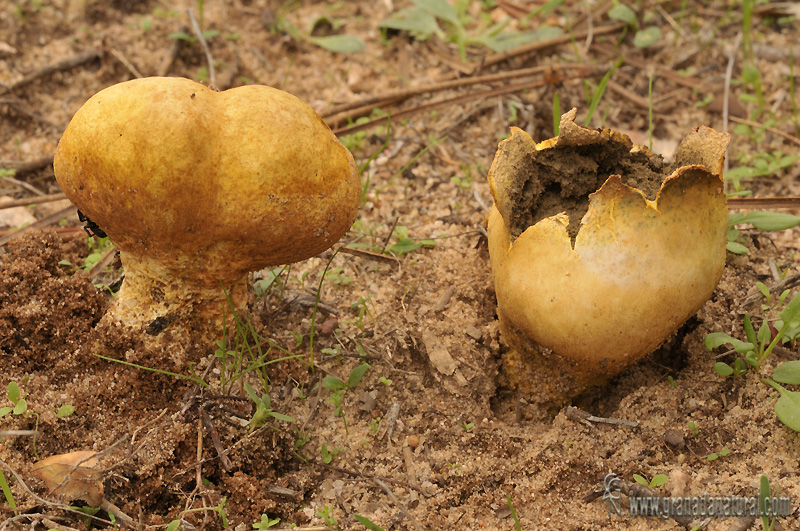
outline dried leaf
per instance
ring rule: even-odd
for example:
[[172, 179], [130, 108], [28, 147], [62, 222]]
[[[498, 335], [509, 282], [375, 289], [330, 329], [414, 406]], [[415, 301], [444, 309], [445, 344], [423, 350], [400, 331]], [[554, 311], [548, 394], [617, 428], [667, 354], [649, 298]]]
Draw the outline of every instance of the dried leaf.
[[34, 475], [41, 479], [52, 493], [67, 500], [81, 499], [85, 501], [92, 507], [99, 507], [104, 497], [104, 488], [101, 472], [94, 468], [97, 464], [96, 452], [90, 451], [77, 451], [72, 453], [54, 455], [36, 463], [31, 470]]

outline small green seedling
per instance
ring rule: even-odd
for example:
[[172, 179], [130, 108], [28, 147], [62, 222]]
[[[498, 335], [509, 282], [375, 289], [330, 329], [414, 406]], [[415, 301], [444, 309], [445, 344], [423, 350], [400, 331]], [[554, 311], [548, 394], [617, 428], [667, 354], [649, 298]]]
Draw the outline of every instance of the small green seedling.
[[357, 302], [353, 303], [350, 307], [350, 309], [357, 312], [357, 318], [353, 321], [345, 321], [349, 324], [351, 324], [363, 331], [366, 325], [365, 320], [366, 316], [372, 318], [375, 312], [369, 308], [374, 305], [371, 294], [365, 296], [361, 296]]
[[287, 422], [294, 423], [297, 421], [292, 417], [273, 411], [270, 404], [270, 398], [268, 393], [262, 394], [260, 398], [253, 388], [246, 382], [244, 382], [244, 388], [249, 397], [256, 403], [256, 409], [248, 425], [248, 430], [251, 432], [265, 424], [268, 419], [271, 418]]
[[[716, 332], [705, 335], [704, 344], [709, 351], [724, 345], [730, 345], [737, 354], [741, 354], [745, 362], [754, 369], [759, 370], [762, 362], [769, 356], [776, 346], [783, 342], [793, 341], [800, 336], [800, 292], [793, 297], [782, 311], [778, 314], [779, 318], [772, 327], [768, 320], [764, 319], [757, 332], [754, 327], [749, 314], [745, 313], [744, 322], [744, 329], [747, 342], [743, 341], [724, 333]], [[714, 367], [716, 372], [724, 376], [739, 375], [748, 368], [743, 364], [736, 364], [732, 367], [724, 363], [717, 363]], [[789, 292], [785, 292], [778, 300], [785, 300]]]
[[763, 378], [761, 382], [771, 386], [780, 393], [780, 397], [775, 404], [774, 409], [779, 420], [795, 432], [800, 432], [800, 392], [790, 391], [786, 389], [771, 379]]
[[341, 447], [328, 448], [328, 447], [324, 442], [321, 447], [321, 451], [323, 463], [330, 464], [335, 456], [341, 452], [343, 448]]
[[699, 433], [699, 429], [694, 422], [688, 420], [687, 425], [687, 426], [690, 430], [696, 437]]
[[95, 508], [86, 506], [68, 506], [73, 511], [87, 515], [87, 518], [81, 518], [85, 523], [87, 528], [91, 527], [92, 518], [100, 511], [99, 507]]
[[347, 433], [347, 424], [346, 419], [343, 413], [344, 397], [347, 392], [358, 385], [367, 371], [371, 368], [370, 364], [363, 362], [352, 370], [346, 383], [336, 376], [330, 375], [326, 376], [321, 382], [322, 388], [331, 391], [331, 395], [329, 398], [329, 402], [334, 405], [334, 416], [338, 417], [341, 416]]
[[381, 417], [377, 417], [369, 420], [369, 427], [370, 435], [376, 435], [378, 431], [378, 429], [380, 425]]
[[0, 409], [0, 418], [10, 413], [13, 415], [24, 415], [27, 411], [27, 403], [25, 399], [21, 394], [21, 392], [17, 382], [13, 381], [7, 385], [7, 397], [13, 406], [5, 406]]
[[255, 281], [253, 285], [256, 296], [260, 298], [269, 292], [275, 287], [279, 287], [280, 291], [280, 297], [282, 300], [282, 296], [285, 286], [285, 282], [280, 281], [283, 272], [289, 270], [291, 266], [290, 265], [279, 268], [268, 268], [268, 271], [265, 277]]
[[331, 506], [324, 505], [317, 511], [317, 515], [322, 519], [326, 526], [333, 529], [339, 529], [338, 521], [333, 515]]
[[[453, 6], [445, 0], [411, 0], [415, 7], [405, 8], [394, 13], [388, 18], [379, 23], [379, 28], [406, 31], [416, 40], [425, 41], [435, 36], [441, 40], [456, 44], [462, 61], [467, 59], [466, 48], [471, 45], [484, 46], [497, 53], [504, 52], [534, 41], [551, 38], [562, 34], [562, 29], [539, 23], [536, 29], [524, 32], [504, 31], [510, 20], [503, 20], [475, 34], [467, 29], [464, 22], [469, 22], [472, 18], [468, 12], [469, 2], [459, 1]], [[442, 30], [442, 24], [447, 30]]]
[[634, 473], [633, 478], [635, 482], [651, 489], [658, 487], [665, 484], [668, 480], [668, 476], [664, 474], [656, 474], [649, 483], [643, 476]]
[[294, 454], [301, 460], [306, 463], [308, 462], [308, 458], [303, 454], [301, 456], [300, 450], [309, 442], [311, 435], [310, 431], [305, 433], [297, 427], [296, 431], [297, 437], [294, 444]]
[[758, 211], [754, 211], [746, 214], [740, 212], [729, 215], [726, 249], [730, 252], [736, 254], [747, 254], [749, 249], [737, 241], [742, 232], [734, 226], [748, 224], [759, 230], [771, 231], [784, 230], [800, 225], [800, 217], [783, 213]]
[[346, 285], [352, 283], [354, 279], [353, 277], [345, 275], [342, 267], [337, 267], [335, 268], [331, 268], [326, 270], [324, 276], [325, 280], [329, 280], [338, 285]]
[[[778, 344], [785, 341], [793, 341], [800, 337], [800, 293], [797, 293], [778, 315], [779, 319], [774, 324], [773, 328], [766, 318], [756, 333], [748, 314], [745, 314], [744, 327], [747, 341], [742, 341], [723, 333], [712, 333], [707, 335], [704, 342], [707, 349], [711, 350], [723, 345], [731, 345], [736, 353], [743, 355], [746, 364], [734, 362], [734, 367], [719, 362], [714, 365], [715, 371], [724, 376], [739, 375], [749, 368], [760, 371], [763, 362]], [[800, 392], [789, 391], [777, 382], [789, 385], [800, 385], [800, 364], [796, 360], [779, 364], [772, 373], [773, 379], [761, 378], [762, 383], [769, 385], [779, 392], [780, 396], [775, 405], [776, 414], [779, 420], [792, 430], [800, 432]], [[784, 300], [787, 296], [781, 295]]]
[[717, 452], [712, 452], [712, 453], [708, 455], [706, 459], [709, 461], [714, 461], [721, 457], [725, 457], [731, 453], [731, 449], [723, 448]]
[[597, 85], [591, 90], [589, 90], [589, 81], [586, 81], [587, 94], [589, 106], [586, 117], [584, 120], [584, 126], [590, 126], [594, 114], [597, 109], [606, 89], [608, 83], [611, 77], [616, 70], [623, 63], [623, 58], [619, 58], [612, 67], [603, 77]]
[[636, 14], [631, 8], [624, 4], [618, 3], [611, 8], [607, 14], [610, 19], [619, 21], [624, 23], [635, 31], [633, 43], [635, 47], [640, 49], [647, 48], [658, 42], [661, 38], [661, 29], [657, 26], [649, 26], [639, 30], [639, 23]]
[[66, 418], [72, 415], [75, 411], [75, 407], [70, 404], [63, 404], [57, 411], [57, 418]]
[[210, 511], [217, 514], [221, 521], [223, 528], [227, 529], [229, 526], [225, 509], [227, 502], [227, 497], [222, 497], [220, 503], [216, 506], [208, 506], [185, 510], [180, 515], [180, 519], [171, 521], [168, 528], [177, 522], [175, 529], [180, 525], [183, 517], [187, 514], [198, 512]]
[[460, 423], [460, 425], [465, 432], [469, 432], [474, 426], [475, 424], [471, 422], [467, 423]]
[[353, 517], [360, 523], [365, 526], [368, 531], [385, 531], [384, 529], [373, 522], [369, 519], [363, 516], [354, 513]]
[[[296, 40], [310, 43], [332, 52], [341, 54], [361, 52], [365, 49], [365, 44], [359, 37], [343, 34], [336, 34], [321, 36], [312, 35], [318, 27], [327, 27], [335, 31], [340, 29], [344, 23], [341, 19], [334, 19], [324, 16], [318, 17], [310, 21], [305, 31], [292, 24], [281, 12], [283, 8], [278, 11], [277, 23], [273, 26], [277, 31], [288, 34]], [[287, 1], [287, 5], [292, 4]]]
[[422, 247], [432, 247], [436, 246], [436, 242], [431, 239], [425, 239], [417, 241], [408, 236], [409, 229], [405, 226], [397, 226], [395, 230], [397, 241], [387, 249], [388, 252], [397, 255], [407, 254], [416, 250]]
[[276, 525], [280, 522], [280, 518], [276, 518], [272, 519], [266, 514], [261, 514], [261, 521], [253, 524], [253, 529], [263, 530], [271, 528]]

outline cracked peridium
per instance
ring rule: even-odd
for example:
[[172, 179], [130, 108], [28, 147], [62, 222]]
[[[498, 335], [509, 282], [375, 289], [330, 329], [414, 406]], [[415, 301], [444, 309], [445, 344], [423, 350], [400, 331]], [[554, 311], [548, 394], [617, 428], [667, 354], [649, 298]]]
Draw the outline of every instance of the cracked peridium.
[[605, 144], [582, 145], [531, 151], [518, 169], [520, 173], [516, 178], [522, 185], [510, 194], [511, 206], [511, 217], [508, 221], [512, 236], [516, 238], [526, 229], [543, 219], [565, 212], [570, 220], [567, 230], [573, 245], [580, 228], [580, 221], [589, 209], [589, 195], [597, 191], [611, 175], [619, 175], [624, 183], [643, 192], [648, 199], [654, 200], [664, 179], [668, 174], [662, 157], [640, 149], [632, 149], [632, 144], [613, 139]]

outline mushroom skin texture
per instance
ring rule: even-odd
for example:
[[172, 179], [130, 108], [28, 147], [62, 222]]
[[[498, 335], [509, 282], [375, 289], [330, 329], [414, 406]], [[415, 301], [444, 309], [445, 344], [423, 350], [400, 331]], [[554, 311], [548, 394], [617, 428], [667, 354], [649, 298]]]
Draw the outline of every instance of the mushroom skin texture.
[[606, 182], [588, 197], [588, 207], [573, 241], [568, 233], [569, 217], [563, 212], [542, 219], [513, 236], [510, 221], [526, 205], [518, 197], [531, 186], [531, 165], [558, 156], [558, 150], [587, 146], [599, 153], [609, 145], [651, 157], [644, 147], [634, 146], [628, 137], [614, 131], [589, 129], [574, 124], [575, 109], [561, 117], [560, 136], [537, 144], [523, 131], [512, 127], [511, 137], [501, 142], [488, 176], [495, 203], [488, 218], [489, 249], [502, 335], [511, 349], [505, 370], [514, 384], [528, 388], [540, 403], [559, 402], [617, 374], [657, 348], [709, 299], [723, 273], [726, 249], [727, 205], [721, 176], [722, 162], [730, 136], [701, 126], [688, 134], [675, 153], [674, 171], [665, 178], [654, 200], [648, 200], [643, 192], [625, 184], [619, 175], [598, 176]]
[[116, 244], [125, 270], [125, 281], [103, 320], [140, 330], [160, 318], [170, 328], [204, 328], [220, 324], [226, 302], [222, 286], [229, 290], [237, 310], [244, 308], [247, 273], [267, 266], [291, 263], [309, 258], [331, 247], [353, 224], [360, 202], [360, 181], [354, 159], [319, 116], [296, 96], [267, 86], [249, 85], [218, 92], [187, 79], [152, 77], [125, 82], [106, 88], [89, 99], [72, 118], [58, 145], [54, 161], [55, 175], [66, 196]]

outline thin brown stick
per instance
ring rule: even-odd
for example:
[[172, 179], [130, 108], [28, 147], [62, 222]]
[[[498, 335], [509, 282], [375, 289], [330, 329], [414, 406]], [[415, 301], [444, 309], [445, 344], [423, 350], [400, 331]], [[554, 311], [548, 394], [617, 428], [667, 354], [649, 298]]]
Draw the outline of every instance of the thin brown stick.
[[58, 125], [29, 110], [25, 104], [21, 100], [14, 98], [0, 98], [0, 103], [8, 105], [18, 113], [32, 120], [46, 125], [57, 130], [61, 130], [62, 126]]
[[376, 478], [385, 482], [412, 489], [428, 497], [420, 487], [404, 481], [383, 477], [378, 477], [373, 475], [325, 464], [324, 463], [314, 462], [313, 464], [321, 466], [324, 468], [332, 470], [354, 477], [368, 481], [372, 481]]
[[0, 168], [15, 170], [16, 175], [37, 170], [52, 164], [53, 162], [53, 155], [30, 161], [8, 161], [10, 160], [0, 161]]
[[342, 247], [339, 253], [351, 254], [362, 258], [395, 264], [401, 261], [395, 257], [362, 249], [354, 248]]
[[203, 460], [202, 462], [203, 452], [203, 423], [202, 419], [198, 418], [197, 447], [197, 455], [196, 478], [196, 485], [193, 493], [199, 491], [202, 487], [202, 468]]
[[384, 241], [383, 245], [381, 249], [381, 253], [385, 252], [390, 240], [394, 233], [396, 227], [399, 221], [399, 216], [395, 216], [395, 218], [391, 226], [387, 236]]
[[[737, 52], [740, 46], [742, 39], [742, 32], [739, 32], [733, 45], [730, 51], [726, 68], [726, 72], [723, 96], [723, 108], [722, 112], [723, 126], [723, 132], [727, 133], [729, 128], [729, 120], [730, 116], [729, 112], [730, 108], [730, 87], [733, 69]], [[725, 156], [724, 161], [723, 170], [726, 171], [729, 169], [729, 157]], [[728, 150], [726, 148], [726, 155]]]
[[[164, 60], [158, 71], [158, 76], [162, 77], [166, 76], [180, 53], [184, 41], [181, 39], [173, 39], [173, 43], [168, 56]], [[184, 26], [180, 28], [179, 32], [187, 33], [189, 29]]]
[[89, 50], [74, 56], [43, 67], [34, 71], [17, 81], [6, 87], [6, 91], [13, 91], [29, 84], [38, 79], [59, 71], [69, 70], [76, 67], [101, 57], [100, 52], [96, 50]]
[[761, 198], [729, 198], [727, 201], [729, 208], [734, 209], [788, 209], [800, 209], [800, 197], [765, 197]]
[[41, 522], [45, 524], [50, 528], [54, 529], [57, 531], [79, 531], [78, 529], [68, 526], [59, 524], [52, 520], [43, 516], [40, 518]]
[[201, 45], [204, 51], [208, 65], [210, 86], [212, 89], [217, 90], [216, 83], [216, 78], [213, 58], [211, 55], [209, 47], [204, 37], [201, 29], [194, 15], [193, 9], [190, 6], [187, 10], [188, 15], [189, 15], [193, 30]]
[[88, 275], [91, 280], [95, 282], [98, 275], [105, 270], [106, 267], [112, 263], [116, 256], [116, 252], [119, 250], [115, 247], [112, 247], [105, 252], [100, 260], [89, 270]]
[[[620, 95], [630, 102], [644, 109], [649, 109], [651, 106], [650, 102], [645, 98], [641, 96], [624, 86], [610, 79], [607, 84], [608, 88]], [[662, 110], [653, 105], [653, 112], [661, 114]]]
[[424, 531], [425, 528], [417, 521], [405, 506], [393, 493], [386, 483], [376, 478], [372, 478], [372, 482], [379, 487], [384, 490], [389, 497], [398, 508], [414, 525], [418, 531]]
[[[69, 235], [84, 232], [82, 227], [54, 227], [50, 229], [60, 235]], [[4, 237], [15, 234], [19, 230], [15, 229], [10, 230], [0, 230], [0, 237]]]
[[781, 130], [777, 128], [773, 127], [766, 126], [760, 123], [740, 118], [734, 116], [730, 116], [729, 119], [735, 122], [753, 127], [760, 128], [782, 137], [800, 146], [800, 139]]
[[135, 66], [118, 50], [114, 48], [110, 48], [110, 53], [137, 78], [142, 78], [143, 76]]
[[[522, 83], [491, 90], [473, 92], [454, 97], [433, 102], [410, 108], [400, 110], [391, 114], [391, 119], [395, 120], [443, 106], [460, 104], [474, 100], [493, 97], [544, 86], [570, 79], [585, 77], [581, 75], [573, 75], [553, 80], [545, 79], [532, 82]], [[377, 125], [384, 125], [388, 117], [380, 117], [364, 123], [341, 128], [337, 128], [332, 131], [338, 135], [345, 135], [368, 129]]]
[[220, 464], [225, 471], [229, 471], [231, 469], [232, 465], [221, 442], [218, 432], [214, 426], [210, 417], [201, 405], [198, 408], [198, 413], [206, 430], [209, 434], [212, 440], [212, 443], [215, 448], [220, 459]]
[[66, 199], [65, 193], [56, 193], [42, 196], [21, 198], [20, 199], [4, 201], [0, 202], [0, 210], [15, 207], [46, 203]]
[[16, 179], [12, 177], [6, 176], [0, 177], [0, 181], [4, 181], [9, 183], [14, 184], [20, 187], [28, 190], [40, 196], [44, 196], [46, 194], [34, 186], [27, 182]]
[[325, 111], [322, 116], [330, 124], [338, 125], [338, 121], [372, 111], [376, 107], [384, 107], [417, 95], [426, 94], [483, 83], [490, 83], [511, 80], [551, 72], [557, 72], [565, 70], [578, 70], [585, 71], [585, 75], [590, 75], [591, 68], [584, 65], [568, 64], [554, 64], [513, 70], [479, 76], [475, 76], [446, 81], [393, 92], [379, 96], [373, 96], [353, 102], [342, 104]]

